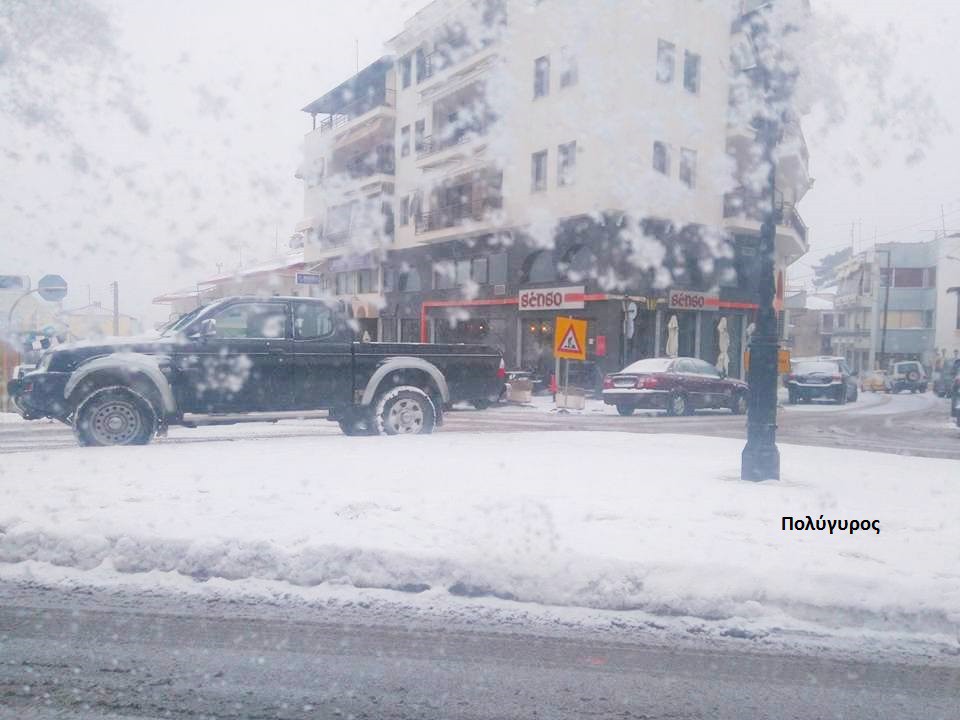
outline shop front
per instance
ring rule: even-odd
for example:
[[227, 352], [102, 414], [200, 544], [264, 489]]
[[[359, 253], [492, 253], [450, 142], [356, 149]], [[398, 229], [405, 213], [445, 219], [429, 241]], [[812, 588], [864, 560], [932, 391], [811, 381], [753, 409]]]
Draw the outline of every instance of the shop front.
[[725, 349], [727, 374], [732, 377], [743, 378], [745, 374], [742, 360], [747, 341], [749, 327], [756, 308], [756, 304], [744, 301], [723, 298], [720, 293], [697, 292], [681, 289], [670, 289], [659, 306], [657, 321], [658, 330], [657, 355], [666, 356], [696, 357], [719, 367], [720, 355]]

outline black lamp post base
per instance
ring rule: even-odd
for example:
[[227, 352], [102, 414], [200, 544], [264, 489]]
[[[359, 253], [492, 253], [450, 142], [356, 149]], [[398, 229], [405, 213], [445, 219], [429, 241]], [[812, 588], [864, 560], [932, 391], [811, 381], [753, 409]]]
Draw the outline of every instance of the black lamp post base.
[[741, 461], [741, 479], [751, 481], [780, 480], [780, 456], [777, 446], [773, 443], [752, 443], [748, 441], [742, 452]]

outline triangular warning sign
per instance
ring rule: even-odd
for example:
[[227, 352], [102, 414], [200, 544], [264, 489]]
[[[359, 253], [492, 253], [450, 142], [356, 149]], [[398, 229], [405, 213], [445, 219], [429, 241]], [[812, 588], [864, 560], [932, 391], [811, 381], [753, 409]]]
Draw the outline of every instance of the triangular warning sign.
[[567, 330], [560, 344], [558, 345], [557, 350], [559, 352], [575, 354], [582, 354], [581, 346], [577, 338], [572, 324]]

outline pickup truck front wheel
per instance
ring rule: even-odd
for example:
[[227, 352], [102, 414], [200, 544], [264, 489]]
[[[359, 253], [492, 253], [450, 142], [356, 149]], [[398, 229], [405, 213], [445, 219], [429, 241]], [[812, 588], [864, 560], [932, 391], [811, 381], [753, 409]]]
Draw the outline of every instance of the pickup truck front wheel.
[[376, 404], [375, 417], [378, 430], [386, 435], [413, 434], [427, 434], [433, 431], [436, 421], [436, 409], [429, 395], [420, 388], [413, 386], [398, 386], [387, 391], [379, 398]]
[[146, 445], [156, 432], [157, 424], [156, 417], [148, 401], [136, 393], [124, 387], [117, 386], [104, 388], [96, 391], [86, 398], [78, 407], [75, 415], [74, 428], [79, 444], [83, 446]]

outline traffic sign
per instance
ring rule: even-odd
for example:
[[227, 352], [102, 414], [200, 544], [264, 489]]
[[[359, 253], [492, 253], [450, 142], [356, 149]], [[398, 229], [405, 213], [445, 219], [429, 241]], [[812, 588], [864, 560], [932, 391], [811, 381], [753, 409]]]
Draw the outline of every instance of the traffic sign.
[[309, 273], [296, 273], [296, 284], [303, 285], [319, 285], [321, 277], [319, 274]]
[[[785, 349], [780, 349], [778, 352], [778, 374], [788, 374], [791, 370], [791, 355], [789, 350]], [[750, 358], [750, 351], [746, 350], [744, 353], [744, 370], [749, 370]]]
[[47, 301], [54, 302], [62, 300], [67, 295], [67, 284], [62, 276], [49, 274], [42, 277], [38, 282], [37, 291], [41, 298]]
[[587, 321], [570, 318], [558, 317], [555, 324], [554, 351], [555, 358], [572, 360], [586, 360]]

